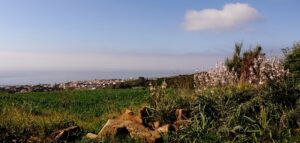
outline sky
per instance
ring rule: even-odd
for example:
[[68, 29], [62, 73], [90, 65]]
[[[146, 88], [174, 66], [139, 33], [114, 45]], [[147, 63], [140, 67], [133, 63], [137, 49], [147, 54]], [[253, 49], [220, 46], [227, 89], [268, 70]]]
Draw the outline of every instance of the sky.
[[228, 0], [175, 0], [169, 1], [153, 0], [38, 0], [0, 0], [0, 71], [45, 70], [149, 70], [155, 71], [160, 70], [203, 70], [213, 66], [218, 62], [231, 55], [235, 42], [243, 42], [244, 49], [254, 48], [257, 44], [261, 44], [265, 52], [276, 54], [280, 53], [280, 49], [291, 46], [300, 40], [300, 17], [299, 0], [242, 0], [238, 1]]

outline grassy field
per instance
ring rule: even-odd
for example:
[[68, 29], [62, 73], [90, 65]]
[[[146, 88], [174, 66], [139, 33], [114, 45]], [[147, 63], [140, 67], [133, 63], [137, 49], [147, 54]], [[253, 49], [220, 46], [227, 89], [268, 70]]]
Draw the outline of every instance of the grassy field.
[[81, 90], [67, 91], [45, 92], [39, 92], [16, 94], [0, 93], [0, 140], [13, 138], [21, 141], [31, 136], [45, 137], [55, 129], [76, 125], [80, 126], [84, 133], [91, 132], [98, 133], [101, 128], [107, 120], [107, 119], [116, 117], [128, 108], [136, 111], [147, 103], [149, 99], [149, 94], [147, 90], [141, 89], [103, 89], [101, 90]]
[[[78, 125], [82, 130], [82, 136], [89, 132], [98, 133], [101, 128], [108, 119], [117, 117], [127, 109], [137, 111], [140, 107], [149, 105], [155, 107], [154, 116], [148, 119], [155, 121], [160, 121], [163, 123], [171, 123], [174, 119], [174, 113], [175, 109], [189, 109], [191, 112], [191, 124], [177, 132], [173, 132], [163, 137], [165, 142], [274, 142], [296, 142], [300, 140], [299, 120], [300, 114], [300, 94], [299, 86], [290, 80], [287, 80], [282, 83], [270, 83], [263, 86], [247, 85], [228, 86], [220, 88], [209, 88], [198, 93], [190, 91], [167, 89], [165, 92], [159, 91], [162, 98], [158, 102], [157, 106], [153, 106], [147, 89], [114, 89], [92, 90], [83, 90], [48, 92], [43, 92], [16, 94], [0, 93], [0, 141], [6, 140], [10, 141], [13, 139], [23, 142], [31, 136], [45, 137], [57, 129]], [[78, 138], [78, 142], [89, 142], [82, 138]]]

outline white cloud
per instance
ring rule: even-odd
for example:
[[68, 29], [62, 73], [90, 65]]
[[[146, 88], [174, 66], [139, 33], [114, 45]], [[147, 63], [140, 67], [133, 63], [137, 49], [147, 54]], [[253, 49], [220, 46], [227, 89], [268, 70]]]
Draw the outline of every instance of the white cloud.
[[243, 3], [233, 3], [229, 4], [225, 4], [222, 10], [214, 9], [204, 9], [199, 11], [195, 10], [191, 10], [187, 11], [185, 16], [185, 20], [183, 24], [184, 29], [188, 31], [192, 31], [213, 30], [232, 30], [243, 27], [245, 25], [259, 20], [261, 17], [260, 13], [254, 8], [247, 4]]

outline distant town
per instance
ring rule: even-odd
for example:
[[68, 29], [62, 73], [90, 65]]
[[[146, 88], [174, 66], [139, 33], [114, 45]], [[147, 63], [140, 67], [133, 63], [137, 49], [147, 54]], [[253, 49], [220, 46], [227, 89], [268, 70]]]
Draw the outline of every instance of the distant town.
[[40, 92], [55, 91], [69, 89], [88, 89], [92, 90], [110, 87], [114, 87], [113, 86], [124, 82], [125, 80], [120, 79], [116, 79], [102, 80], [95, 79], [95, 80], [74, 81], [73, 81], [61, 83], [47, 84], [27, 85], [14, 85], [4, 86], [0, 87], [0, 91], [12, 93], [17, 93], [36, 92]]

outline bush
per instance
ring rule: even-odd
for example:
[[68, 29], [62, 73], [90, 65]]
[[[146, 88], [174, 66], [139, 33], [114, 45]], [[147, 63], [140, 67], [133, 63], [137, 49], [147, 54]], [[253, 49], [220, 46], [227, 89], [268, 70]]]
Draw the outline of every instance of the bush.
[[297, 43], [293, 45], [292, 49], [286, 48], [287, 49], [283, 49], [283, 52], [285, 56], [284, 64], [286, 69], [289, 69], [290, 73], [291, 71], [292, 76], [296, 77], [299, 81], [300, 77], [300, 43]]
[[239, 44], [235, 44], [235, 51], [232, 57], [233, 58], [227, 58], [225, 64], [229, 70], [230, 71], [236, 73], [239, 80], [243, 81], [247, 81], [248, 77], [250, 77], [250, 75], [251, 71], [249, 70], [252, 65], [254, 65], [254, 61], [260, 56], [265, 54], [263, 54], [261, 53], [262, 49], [262, 47], [258, 45], [255, 49], [246, 51], [241, 56], [242, 44], [243, 43], [237, 43]]
[[178, 142], [191, 142], [199, 140], [206, 142], [278, 142], [288, 142], [295, 141], [300, 135], [298, 131], [300, 124], [300, 91], [292, 80], [288, 78], [284, 78], [280, 80], [270, 80], [264, 85], [260, 87], [245, 85], [218, 87], [211, 87], [198, 93], [198, 99], [191, 102], [192, 118], [192, 124], [175, 134], [169, 135]]

